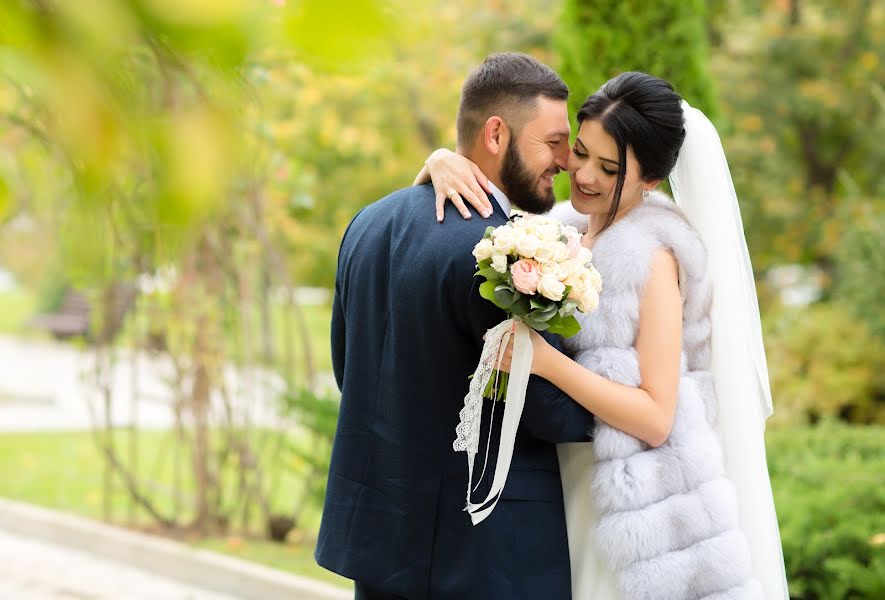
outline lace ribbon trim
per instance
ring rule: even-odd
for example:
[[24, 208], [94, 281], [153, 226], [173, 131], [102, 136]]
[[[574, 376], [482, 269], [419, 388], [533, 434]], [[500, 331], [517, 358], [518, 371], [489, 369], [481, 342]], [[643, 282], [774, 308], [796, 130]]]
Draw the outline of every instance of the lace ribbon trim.
[[[471, 516], [472, 523], [476, 525], [487, 517], [496, 506], [505, 485], [511, 462], [517, 429], [524, 405], [526, 388], [530, 374], [533, 355], [532, 346], [528, 327], [519, 320], [509, 319], [485, 332], [483, 350], [459, 415], [460, 421], [456, 428], [456, 438], [453, 444], [453, 450], [467, 452], [468, 467], [467, 504], [465, 509]], [[479, 447], [483, 402], [483, 392], [492, 376], [498, 367], [511, 335], [515, 336], [514, 345], [496, 466], [492, 486], [486, 498], [481, 503], [472, 503], [471, 492], [477, 488], [485, 475], [488, 459], [488, 446], [482, 472], [474, 488], [473, 481], [474, 463]]]

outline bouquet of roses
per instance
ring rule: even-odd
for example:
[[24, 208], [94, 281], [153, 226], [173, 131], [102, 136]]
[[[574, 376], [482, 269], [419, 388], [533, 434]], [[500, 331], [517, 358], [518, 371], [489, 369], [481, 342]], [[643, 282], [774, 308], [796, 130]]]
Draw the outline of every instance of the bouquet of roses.
[[[482, 297], [492, 302], [508, 314], [508, 319], [486, 332], [480, 361], [473, 375], [456, 430], [455, 451], [466, 451], [468, 461], [467, 510], [474, 526], [485, 519], [495, 507], [505, 484], [511, 461], [516, 433], [523, 408], [533, 357], [529, 328], [570, 336], [578, 332], [581, 328], [573, 313], [577, 311], [588, 313], [597, 308], [602, 287], [601, 277], [591, 263], [593, 253], [581, 244], [581, 236], [575, 228], [545, 217], [521, 216], [497, 228], [489, 227], [473, 251], [477, 264], [477, 275], [485, 278], [479, 290]], [[486, 499], [476, 504], [472, 500], [474, 460], [478, 451], [484, 398], [506, 399], [494, 478]], [[512, 335], [514, 342], [509, 374], [500, 372], [501, 359]], [[479, 479], [485, 475], [486, 464]]]
[[[581, 235], [575, 227], [565, 225], [553, 219], [532, 215], [519, 216], [505, 225], [487, 228], [483, 239], [474, 247], [473, 254], [477, 261], [477, 275], [486, 279], [479, 289], [481, 296], [507, 312], [511, 319], [520, 320], [535, 331], [546, 331], [569, 337], [581, 330], [574, 312], [590, 313], [597, 308], [602, 287], [601, 276], [591, 263], [593, 253], [581, 244]], [[484, 390], [484, 397], [501, 399], [505, 396], [509, 374], [496, 371]]]

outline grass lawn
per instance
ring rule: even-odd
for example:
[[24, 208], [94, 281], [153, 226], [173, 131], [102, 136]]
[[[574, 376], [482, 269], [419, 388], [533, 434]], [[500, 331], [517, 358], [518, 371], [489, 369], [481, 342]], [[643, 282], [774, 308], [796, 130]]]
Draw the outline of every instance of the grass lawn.
[[[101, 520], [103, 510], [103, 467], [91, 434], [87, 432], [29, 433], [0, 434], [0, 496]], [[270, 543], [259, 536], [228, 535], [187, 542], [194, 546], [213, 550], [287, 571], [348, 587], [350, 582], [318, 567], [313, 560], [313, 536], [319, 516], [319, 508], [313, 507], [304, 514], [304, 531], [293, 531], [287, 544]], [[139, 462], [143, 473], [156, 473], [158, 481], [168, 482], [174, 458], [170, 453], [167, 434], [163, 432], [142, 432], [139, 438]], [[150, 529], [150, 521], [143, 510], [137, 510], [134, 522], [130, 517], [130, 503], [119, 482], [115, 487], [111, 504], [111, 522]], [[272, 502], [280, 511], [293, 504], [297, 496], [295, 477], [280, 477]], [[166, 513], [171, 510], [171, 500], [157, 502]], [[297, 472], [298, 464], [291, 464], [291, 469], [281, 468], [290, 475]], [[121, 437], [119, 443], [125, 443], [125, 438]]]
[[24, 323], [36, 313], [37, 299], [35, 295], [24, 288], [17, 289], [0, 293], [0, 334], [21, 334], [27, 332]]

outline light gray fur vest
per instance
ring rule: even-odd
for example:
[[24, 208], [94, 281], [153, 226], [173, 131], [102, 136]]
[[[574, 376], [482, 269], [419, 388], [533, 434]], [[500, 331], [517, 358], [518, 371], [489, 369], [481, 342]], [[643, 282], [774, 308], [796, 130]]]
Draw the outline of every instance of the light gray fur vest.
[[[669, 197], [655, 192], [599, 236], [593, 248], [593, 261], [604, 282], [598, 310], [581, 318], [582, 330], [565, 344], [575, 360], [593, 372], [624, 385], [638, 387], [641, 382], [635, 343], [639, 324], [639, 308], [654, 252], [662, 247], [672, 252], [679, 266], [683, 306], [682, 364], [675, 421], [669, 439], [657, 449], [597, 419], [593, 445], [597, 466], [590, 485], [600, 516], [597, 533], [599, 548], [616, 574], [622, 596], [627, 600], [762, 599], [761, 585], [753, 578], [747, 541], [737, 525], [737, 502], [733, 484], [725, 478], [719, 438], [715, 430], [717, 403], [709, 364], [711, 355], [710, 336], [711, 287], [706, 270], [706, 252], [698, 236]], [[586, 231], [586, 217], [575, 212], [567, 202], [557, 206], [551, 215]]]

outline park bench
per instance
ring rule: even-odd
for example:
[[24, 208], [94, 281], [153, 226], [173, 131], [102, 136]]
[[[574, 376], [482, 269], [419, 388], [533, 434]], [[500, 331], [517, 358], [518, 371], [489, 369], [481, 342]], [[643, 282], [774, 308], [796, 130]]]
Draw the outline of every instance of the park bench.
[[[30, 326], [47, 330], [57, 339], [66, 339], [77, 336], [90, 337], [90, 326], [92, 309], [88, 300], [83, 294], [71, 288], [67, 288], [63, 295], [58, 310], [52, 313], [37, 314], [29, 322]], [[104, 340], [112, 339], [122, 326], [126, 314], [133, 304], [137, 293], [135, 286], [128, 284], [119, 284], [112, 288], [113, 298], [110, 320], [101, 336]]]

